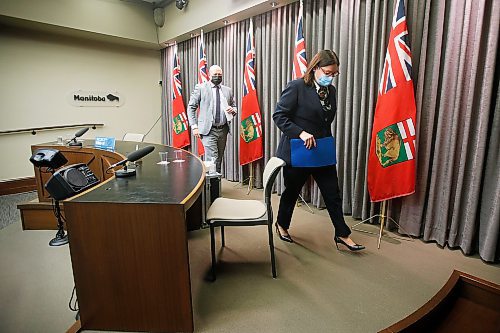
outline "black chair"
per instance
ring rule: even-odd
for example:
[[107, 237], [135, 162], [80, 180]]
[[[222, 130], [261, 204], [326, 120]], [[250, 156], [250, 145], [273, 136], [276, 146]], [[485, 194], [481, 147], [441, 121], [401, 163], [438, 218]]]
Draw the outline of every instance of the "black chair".
[[206, 220], [210, 227], [211, 241], [212, 271], [212, 280], [215, 281], [216, 277], [215, 231], [214, 227], [221, 227], [221, 239], [222, 247], [225, 247], [224, 226], [244, 226], [267, 225], [272, 267], [272, 276], [276, 279], [276, 270], [274, 248], [272, 226], [273, 228], [273, 213], [271, 203], [271, 195], [274, 182], [280, 170], [286, 164], [283, 160], [273, 156], [266, 165], [263, 176], [264, 188], [264, 202], [257, 200], [243, 200], [224, 198], [220, 197], [215, 200], [208, 210]]

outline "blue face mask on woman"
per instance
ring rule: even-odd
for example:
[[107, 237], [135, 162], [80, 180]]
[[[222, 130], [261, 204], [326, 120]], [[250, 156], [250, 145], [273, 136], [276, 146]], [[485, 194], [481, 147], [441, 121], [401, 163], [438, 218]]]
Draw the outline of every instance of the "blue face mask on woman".
[[333, 81], [333, 77], [332, 76], [328, 76], [323, 74], [324, 75], [321, 75], [317, 81], [320, 86], [324, 86], [325, 87], [331, 85], [332, 81]]

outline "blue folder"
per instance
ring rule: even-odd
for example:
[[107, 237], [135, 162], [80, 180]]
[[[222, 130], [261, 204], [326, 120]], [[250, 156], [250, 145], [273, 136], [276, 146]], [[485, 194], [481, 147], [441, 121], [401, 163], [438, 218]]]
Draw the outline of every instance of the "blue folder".
[[316, 146], [308, 150], [301, 139], [290, 139], [291, 151], [291, 167], [319, 167], [332, 165], [336, 164], [336, 158], [335, 139], [332, 137], [326, 137], [324, 138], [316, 139]]

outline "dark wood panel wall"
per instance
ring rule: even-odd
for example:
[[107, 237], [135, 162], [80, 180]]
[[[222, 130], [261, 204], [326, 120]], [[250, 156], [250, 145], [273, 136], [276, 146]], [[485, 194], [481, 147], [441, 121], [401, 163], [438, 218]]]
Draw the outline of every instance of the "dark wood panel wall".
[[28, 177], [24, 178], [20, 178], [11, 180], [0, 181], [0, 196], [5, 195], [11, 194], [22, 193], [37, 190], [35, 177]]

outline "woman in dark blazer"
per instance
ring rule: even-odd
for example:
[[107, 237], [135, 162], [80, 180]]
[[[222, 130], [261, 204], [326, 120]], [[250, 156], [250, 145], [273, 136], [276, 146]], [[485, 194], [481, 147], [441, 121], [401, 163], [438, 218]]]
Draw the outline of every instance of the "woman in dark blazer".
[[309, 64], [303, 78], [291, 81], [283, 91], [273, 116], [273, 120], [283, 133], [280, 140], [276, 155], [287, 163], [283, 170], [285, 189], [281, 197], [276, 224], [276, 232], [282, 241], [294, 242], [288, 232], [294, 208], [300, 192], [308, 177], [312, 175], [320, 189], [335, 230], [334, 241], [338, 249], [338, 243], [343, 244], [352, 251], [363, 250], [364, 246], [356, 244], [349, 236], [351, 232], [344, 220], [342, 208], [342, 202], [339, 192], [336, 168], [335, 164], [318, 167], [297, 167], [292, 165], [290, 140], [300, 138], [308, 150], [316, 146], [316, 139], [332, 136], [331, 125], [336, 113], [336, 89], [331, 85], [333, 78], [339, 74], [339, 61], [337, 56], [332, 50], [322, 50], [315, 55]]

